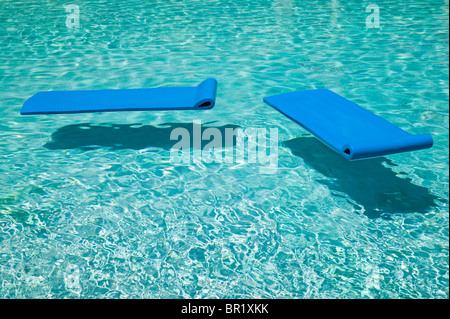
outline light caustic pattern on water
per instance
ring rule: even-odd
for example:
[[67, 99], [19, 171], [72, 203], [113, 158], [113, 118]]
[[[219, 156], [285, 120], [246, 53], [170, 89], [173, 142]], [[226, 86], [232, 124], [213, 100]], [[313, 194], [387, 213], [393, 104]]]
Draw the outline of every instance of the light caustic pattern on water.
[[[80, 11], [68, 8], [68, 1], [2, 1], [0, 7], [0, 298], [444, 298], [448, 298], [448, 166], [448, 3], [444, 1], [236, 1], [137, 1], [84, 1], [75, 3]], [[263, 103], [264, 96], [317, 88], [328, 88], [412, 133], [431, 133], [436, 144], [431, 149], [350, 163], [327, 148], [296, 124]], [[19, 116], [22, 102], [40, 90], [108, 89], [195, 85], [212, 76], [218, 80], [217, 105], [209, 111], [107, 113], [40, 116]], [[248, 161], [172, 163], [170, 132], [177, 127], [190, 130], [194, 121], [201, 121], [203, 128], [273, 128], [278, 130], [278, 168], [273, 174], [261, 174], [260, 165]]]

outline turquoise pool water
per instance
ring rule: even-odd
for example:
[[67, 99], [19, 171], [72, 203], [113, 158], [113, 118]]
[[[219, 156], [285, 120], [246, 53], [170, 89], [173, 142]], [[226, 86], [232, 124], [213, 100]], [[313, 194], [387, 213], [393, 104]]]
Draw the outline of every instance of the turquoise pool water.
[[[135, 1], [73, 1], [79, 8], [79, 27], [66, 21], [68, 1], [0, 1], [0, 298], [449, 298], [449, 245], [448, 172], [449, 166], [448, 1], [267, 1]], [[263, 103], [263, 96], [315, 88], [328, 88], [363, 106], [412, 133], [430, 133], [436, 144], [427, 150], [350, 163], [321, 144], [300, 127]], [[195, 85], [209, 76], [218, 79], [217, 106], [210, 111], [112, 113], [40, 116], [19, 116], [22, 102], [40, 90], [108, 89]], [[213, 162], [172, 163], [170, 133], [176, 127], [190, 128], [198, 120], [206, 127], [276, 128], [278, 132], [278, 169], [270, 174], [261, 173], [260, 165], [244, 162], [223, 163]], [[368, 28], [366, 7], [372, 4], [379, 6], [380, 27]]]

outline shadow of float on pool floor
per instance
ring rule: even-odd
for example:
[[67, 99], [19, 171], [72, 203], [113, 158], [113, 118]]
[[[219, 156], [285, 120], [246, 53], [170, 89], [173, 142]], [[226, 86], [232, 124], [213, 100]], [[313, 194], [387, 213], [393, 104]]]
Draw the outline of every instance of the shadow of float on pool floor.
[[[289, 148], [294, 155], [302, 158], [308, 166], [321, 173], [326, 178], [318, 181], [328, 187], [335, 196], [349, 197], [356, 209], [364, 209], [365, 214], [370, 218], [387, 217], [392, 213], [409, 213], [414, 212], [425, 213], [438, 206], [437, 201], [446, 202], [448, 201], [431, 194], [427, 188], [414, 184], [410, 178], [402, 178], [390, 168], [396, 165], [387, 158], [382, 157], [358, 161], [348, 161], [313, 137], [300, 137], [283, 142], [284, 146]], [[52, 133], [52, 140], [45, 144], [46, 148], [53, 150], [62, 149], [75, 149], [88, 150], [103, 147], [108, 147], [112, 149], [131, 149], [136, 150], [145, 149], [150, 147], [166, 149], [171, 149], [179, 140], [170, 140], [171, 132], [176, 128], [185, 128], [193, 137], [193, 123], [165, 123], [157, 126], [136, 124], [95, 124], [85, 123], [65, 126]], [[217, 128], [221, 133], [224, 139], [226, 128], [235, 129], [240, 127], [232, 124], [220, 126], [211, 126], [206, 123], [201, 126], [201, 132], [208, 128]], [[203, 139], [201, 147], [203, 148], [209, 141]], [[234, 138], [232, 144], [224, 146], [236, 146]]]
[[[155, 148], [170, 149], [182, 138], [177, 136], [173, 141], [170, 138], [172, 131], [177, 128], [186, 129], [191, 139], [190, 144], [192, 148], [199, 148], [203, 149], [211, 140], [202, 140], [201, 145], [196, 146], [193, 142], [194, 133], [193, 123], [164, 123], [157, 126], [137, 124], [98, 124], [84, 123], [65, 126], [60, 128], [52, 134], [52, 140], [44, 145], [47, 149], [55, 150], [60, 149], [79, 149], [86, 150], [95, 149], [101, 147], [107, 147], [113, 149], [128, 149], [139, 150], [151, 147]], [[211, 122], [200, 125], [202, 135], [207, 128], [216, 128], [221, 133], [222, 139], [222, 144], [226, 147], [235, 146], [236, 140], [234, 137], [232, 141], [225, 141], [225, 130], [239, 128], [238, 125], [229, 124], [221, 126], [210, 126]]]
[[410, 178], [402, 178], [388, 167], [397, 165], [387, 158], [383, 157], [357, 161], [349, 161], [330, 149], [314, 137], [300, 137], [283, 142], [283, 145], [289, 148], [293, 154], [303, 159], [306, 165], [316, 170], [327, 178], [318, 181], [329, 188], [334, 196], [344, 196], [343, 192], [351, 198], [356, 209], [364, 209], [365, 214], [370, 218], [376, 218], [380, 217], [387, 218], [393, 213], [409, 213], [414, 212], [425, 213], [438, 206], [437, 201], [445, 202], [447, 201], [432, 194], [427, 188], [414, 184]]

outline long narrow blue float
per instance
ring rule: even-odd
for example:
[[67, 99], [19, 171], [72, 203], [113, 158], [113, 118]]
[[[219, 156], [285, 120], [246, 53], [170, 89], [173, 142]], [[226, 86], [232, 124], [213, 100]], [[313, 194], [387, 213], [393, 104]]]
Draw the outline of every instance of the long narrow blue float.
[[131, 111], [162, 110], [185, 110], [210, 109], [214, 107], [216, 95], [217, 83], [216, 79], [210, 78], [202, 82], [196, 87], [168, 87], [136, 89], [100, 90], [60, 91], [46, 91], [37, 93], [27, 100], [23, 105], [21, 111], [21, 115], [40, 114], [84, 113], [93, 112]]
[[265, 102], [303, 127], [341, 155], [350, 160], [362, 159], [429, 148], [434, 144], [431, 135], [425, 134], [411, 135], [395, 125], [337, 94], [327, 89], [315, 90], [299, 91], [263, 98]]

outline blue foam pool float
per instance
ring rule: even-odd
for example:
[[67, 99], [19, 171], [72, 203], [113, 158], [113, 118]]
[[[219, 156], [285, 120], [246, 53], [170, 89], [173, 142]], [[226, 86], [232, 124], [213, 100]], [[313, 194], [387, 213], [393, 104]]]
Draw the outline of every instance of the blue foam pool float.
[[99, 112], [126, 111], [171, 110], [186, 110], [209, 109], [214, 108], [217, 85], [217, 81], [212, 78], [205, 80], [195, 87], [168, 87], [136, 89], [98, 90], [56, 91], [48, 91], [36, 93], [23, 104], [21, 111], [21, 115], [40, 114], [53, 114], [76, 113]]
[[358, 105], [327, 89], [312, 90], [292, 92], [264, 98], [264, 102], [268, 104], [303, 127], [331, 148], [350, 160], [363, 159], [429, 148], [433, 145], [433, 138], [428, 134], [421, 134], [413, 135]]

